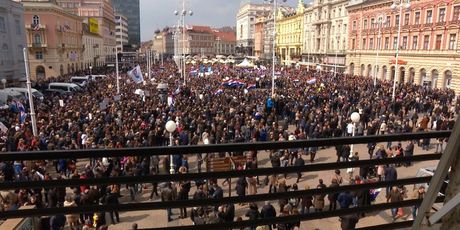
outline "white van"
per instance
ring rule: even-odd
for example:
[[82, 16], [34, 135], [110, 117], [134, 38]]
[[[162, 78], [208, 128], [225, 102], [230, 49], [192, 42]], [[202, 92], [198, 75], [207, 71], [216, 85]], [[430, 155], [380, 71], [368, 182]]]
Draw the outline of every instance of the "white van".
[[67, 92], [72, 92], [81, 91], [82, 89], [81, 87], [76, 84], [72, 83], [58, 82], [53, 82], [48, 84], [48, 89], [55, 90], [61, 90]]
[[[28, 92], [27, 88], [19, 88], [14, 87], [10, 88], [6, 88], [5, 90], [9, 90], [18, 92], [22, 94], [23, 96], [23, 97], [27, 98]], [[43, 100], [44, 99], [44, 95], [39, 91], [33, 88], [31, 89], [32, 95], [33, 97], [39, 99], [39, 100]]]
[[108, 77], [105, 75], [91, 75], [92, 79], [96, 81], [102, 80]]
[[90, 80], [91, 82], [92, 77], [90, 76], [75, 76], [70, 78], [70, 82], [73, 83], [77, 84], [82, 87], [85, 87], [89, 82]]

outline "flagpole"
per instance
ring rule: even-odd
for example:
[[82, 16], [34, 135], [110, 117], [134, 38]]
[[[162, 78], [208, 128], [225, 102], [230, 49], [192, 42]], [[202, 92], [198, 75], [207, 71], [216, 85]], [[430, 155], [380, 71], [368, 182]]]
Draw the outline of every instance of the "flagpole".
[[38, 136], [37, 130], [36, 117], [35, 111], [34, 108], [34, 104], [32, 94], [30, 77], [29, 72], [29, 66], [28, 53], [27, 48], [24, 47], [23, 50], [24, 60], [26, 75], [26, 79], [28, 94], [29, 103], [31, 120], [32, 124], [32, 128], [33, 134], [34, 136]]
[[119, 75], [118, 59], [118, 51], [117, 49], [116, 56], [116, 77], [117, 91], [117, 95], [121, 94], [120, 93]]

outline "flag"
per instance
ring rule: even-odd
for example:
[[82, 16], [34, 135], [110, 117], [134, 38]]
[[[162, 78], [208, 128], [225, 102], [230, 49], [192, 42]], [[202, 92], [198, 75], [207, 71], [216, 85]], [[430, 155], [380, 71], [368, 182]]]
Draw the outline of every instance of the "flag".
[[255, 89], [256, 88], [256, 84], [250, 84], [247, 86], [247, 90]]
[[27, 118], [27, 113], [26, 113], [22, 111], [21, 110], [19, 120], [22, 125], [24, 123], [26, 118]]
[[173, 95], [178, 95], [181, 91], [180, 86], [176, 87], [178, 88], [173, 92]]
[[23, 104], [19, 101], [17, 103], [17, 107], [19, 111], [19, 112], [24, 113], [25, 113], [25, 108]]
[[316, 82], [316, 78], [311, 78], [313, 79], [310, 79], [306, 82], [309, 84], [315, 84]]
[[66, 30], [71, 30], [71, 27], [67, 24], [65, 24], [64, 27]]
[[38, 31], [40, 28], [40, 24], [36, 24], [32, 25], [34, 31]]
[[197, 76], [198, 74], [198, 70], [192, 70], [191, 72], [190, 70], [190, 75], [193, 76]]
[[129, 71], [128, 70], [128, 75], [132, 78], [135, 83], [142, 83], [144, 81], [141, 70], [139, 65], [136, 66], [136, 67]]
[[224, 92], [223, 89], [220, 88], [218, 89], [213, 93], [216, 95], [224, 94], [222, 93]]

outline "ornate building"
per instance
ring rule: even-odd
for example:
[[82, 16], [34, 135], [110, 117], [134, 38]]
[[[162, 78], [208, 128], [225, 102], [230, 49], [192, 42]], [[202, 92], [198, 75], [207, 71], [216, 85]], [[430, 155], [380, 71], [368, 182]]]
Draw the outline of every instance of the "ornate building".
[[84, 65], [82, 55], [83, 50], [82, 37], [82, 19], [78, 16], [66, 11], [52, 1], [34, 1], [21, 1], [24, 7], [24, 22], [26, 30], [26, 35], [30, 64], [30, 73], [32, 81], [42, 78], [56, 77], [60, 75], [69, 74], [79, 70], [84, 70]]
[[347, 31], [348, 15], [346, 8], [349, 1], [345, 0], [314, 0], [305, 10], [305, 20], [304, 31], [305, 35], [304, 44], [304, 51], [302, 57], [303, 60], [312, 64], [316, 64], [320, 66], [324, 69], [329, 69], [333, 70], [337, 65], [337, 71], [340, 72], [344, 71], [345, 67], [346, 48], [348, 35]]
[[[395, 55], [398, 39], [398, 23], [401, 27], [401, 32], [399, 40], [398, 82], [412, 82], [416, 84], [422, 84], [434, 88], [452, 88], [460, 91], [460, 80], [458, 76], [460, 72], [460, 64], [457, 60], [460, 58], [458, 41], [460, 25], [460, 1], [447, 0], [447, 1], [428, 0], [412, 1], [409, 9], [403, 9], [403, 13], [399, 16], [399, 9], [395, 11], [390, 8], [393, 2], [388, 0], [372, 1], [360, 1], [353, 1], [348, 8], [349, 16], [348, 34], [350, 35], [348, 48], [347, 65], [349, 66], [348, 73], [366, 76], [376, 76], [380, 79], [393, 80], [395, 75]], [[380, 53], [377, 58], [376, 52]]]
[[303, 49], [304, 33], [304, 16], [305, 6], [302, 0], [298, 0], [298, 4], [296, 10], [292, 12], [283, 12], [280, 8], [276, 15], [277, 19], [276, 26], [276, 52], [282, 64], [291, 64], [292, 61], [300, 61]]

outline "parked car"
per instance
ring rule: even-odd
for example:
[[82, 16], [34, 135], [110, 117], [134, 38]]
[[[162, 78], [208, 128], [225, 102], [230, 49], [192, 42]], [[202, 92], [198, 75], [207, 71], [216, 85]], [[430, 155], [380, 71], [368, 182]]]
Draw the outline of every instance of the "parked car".
[[[6, 88], [5, 90], [15, 91], [22, 94], [23, 96], [23, 97], [27, 98], [28, 92], [27, 88], [11, 87], [13, 88]], [[44, 95], [39, 91], [36, 89], [32, 88], [31, 90], [32, 94], [33, 97], [37, 99], [42, 100], [44, 99]]]
[[70, 78], [70, 82], [73, 83], [77, 84], [81, 87], [86, 87], [86, 86], [92, 79], [92, 77], [90, 76], [75, 76]]

